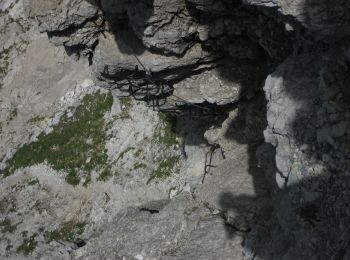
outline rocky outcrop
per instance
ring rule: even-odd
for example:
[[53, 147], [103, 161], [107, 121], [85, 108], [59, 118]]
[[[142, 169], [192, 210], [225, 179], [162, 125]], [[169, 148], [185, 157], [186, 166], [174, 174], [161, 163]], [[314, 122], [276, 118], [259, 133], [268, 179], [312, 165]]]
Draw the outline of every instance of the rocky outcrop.
[[98, 35], [102, 29], [103, 21], [100, 20], [98, 7], [88, 1], [83, 0], [71, 1], [64, 1], [58, 0], [56, 1], [37, 1], [33, 4], [32, 1], [24, 1], [24, 6], [27, 17], [35, 21], [39, 25], [40, 31], [47, 32], [51, 42], [58, 46], [63, 45], [70, 54], [76, 53], [88, 55], [92, 50], [96, 44]]
[[155, 88], [153, 82], [166, 81], [172, 81], [179, 80], [197, 71], [212, 67], [216, 64], [210, 63], [221, 57], [218, 55], [214, 55], [203, 50], [199, 44], [195, 45], [182, 57], [166, 56], [152, 52], [146, 49], [141, 45], [137, 41], [129, 31], [119, 31], [120, 39], [115, 39], [115, 35], [108, 33], [101, 37], [99, 44], [96, 49], [93, 60], [93, 68], [97, 77], [101, 80], [107, 80], [112, 87], [114, 83], [120, 86], [131, 84], [140, 85], [149, 84], [151, 88]]
[[[35, 258], [70, 259], [262, 259], [348, 259], [350, 255], [349, 205], [350, 109], [348, 104], [350, 77], [350, 1], [283, 0], [174, 0], [57, 0], [53, 1], [5, 0], [0, 3], [0, 108], [5, 113], [0, 114], [0, 168], [7, 176], [0, 180], [4, 191], [0, 196], [0, 255], [6, 257], [24, 255]], [[113, 93], [108, 100], [110, 107], [96, 118], [89, 114], [91, 107], [86, 107], [87, 117], [79, 118], [94, 93]], [[71, 137], [60, 138], [66, 123], [77, 123], [71, 133], [81, 132], [78, 142]], [[88, 147], [75, 158], [64, 158], [65, 144], [75, 144], [71, 151]], [[65, 159], [71, 168], [67, 169], [46, 154], [38, 156], [38, 150], [48, 154], [60, 152], [60, 162]], [[54, 140], [44, 138], [53, 132]], [[49, 144], [41, 144], [40, 140], [50, 140]], [[15, 170], [9, 175], [8, 164]], [[29, 152], [36, 158], [32, 164]], [[74, 168], [76, 161], [84, 163]], [[66, 183], [67, 179], [76, 186]]]
[[182, 55], [194, 44], [192, 39], [196, 32], [197, 25], [194, 19], [190, 14], [185, 1], [180, 0], [172, 1], [157, 0], [155, 1], [131, 1], [128, 10], [129, 23], [138, 38], [142, 40], [143, 44], [149, 48], [155, 48], [166, 54], [173, 54]]
[[[149, 205], [145, 205], [138, 208], [132, 207], [121, 211], [114, 221], [107, 224], [94, 232], [97, 236], [89, 241], [87, 245], [74, 252], [75, 259], [86, 259], [107, 258], [114, 255], [123, 258], [137, 259], [145, 255], [149, 258], [162, 259], [182, 259], [186, 258], [197, 259], [205, 258], [214, 259], [240, 259], [239, 256], [235, 256], [236, 249], [242, 239], [240, 235], [231, 241], [227, 241], [225, 236], [226, 228], [223, 222], [225, 221], [218, 215], [213, 215], [210, 210], [192, 201], [190, 197], [179, 197], [169, 202], [157, 209]], [[119, 239], [114, 239], [117, 233]], [[207, 233], [209, 226], [211, 231]], [[108, 246], [105, 245], [107, 240]]]
[[[332, 252], [340, 252], [345, 246], [341, 238], [348, 237], [349, 231], [342, 225], [349, 220], [347, 202], [349, 195], [344, 188], [348, 184], [349, 156], [349, 107], [347, 103], [349, 78], [348, 74], [349, 68], [348, 60], [342, 55], [328, 52], [322, 58], [307, 54], [294, 57], [288, 59], [272, 74], [267, 79], [264, 87], [268, 101], [267, 117], [269, 126], [265, 132], [265, 139], [276, 146], [276, 163], [278, 171], [276, 175], [276, 180], [281, 189], [288, 189], [290, 198], [292, 202], [291, 207], [295, 215], [295, 225], [292, 229], [289, 222], [281, 226], [293, 234], [296, 229], [303, 230], [303, 226], [311, 225], [313, 230], [302, 233], [316, 243], [309, 255], [315, 254], [322, 246], [322, 251], [326, 258], [332, 258]], [[341, 198], [335, 199], [341, 194]], [[301, 247], [300, 243], [296, 247]], [[338, 216], [334, 218], [329, 216]]]
[[[106, 1], [72, 2], [69, 13], [63, 10], [67, 5], [63, 2], [55, 6], [55, 10], [49, 13], [50, 5], [46, 8], [47, 15], [41, 15], [39, 21], [41, 31], [47, 31], [51, 41], [55, 43], [64, 45], [70, 52], [89, 53], [95, 48], [95, 44], [99, 41], [92, 61], [97, 78], [102, 81], [106, 81], [108, 85], [124, 86], [131, 82], [137, 85], [148, 85], [151, 89], [154, 82], [170, 85], [192, 75], [219, 65], [228, 66], [226, 61], [220, 61], [226, 52], [236, 59], [230, 66], [242, 66], [245, 72], [247, 62], [242, 60], [251, 60], [256, 63], [266, 63], [266, 58], [280, 60], [293, 51], [293, 43], [289, 40], [294, 37], [294, 31], [285, 31], [283, 22], [274, 18], [273, 11], [269, 10], [260, 13], [255, 7], [250, 8], [246, 7], [242, 8], [237, 4], [218, 3], [215, 8], [210, 11], [212, 7], [210, 3], [176, 1], [170, 4], [166, 1], [124, 1], [118, 4]], [[224, 104], [236, 100], [239, 92], [250, 92], [241, 90], [246, 87], [237, 74], [237, 79], [233, 79], [236, 83], [234, 94], [229, 83], [220, 83], [220, 91], [214, 95], [222, 96], [217, 99], [199, 95], [199, 99], [214, 103]], [[38, 4], [31, 7], [30, 16], [35, 17], [35, 9], [43, 8], [44, 4]], [[191, 84], [201, 86], [200, 81], [193, 77]], [[57, 16], [54, 23], [44, 23], [45, 19], [51, 19]], [[81, 16], [76, 15], [74, 10], [80, 6]], [[97, 33], [106, 30], [97, 40]], [[230, 97], [227, 102], [221, 100], [224, 96]], [[181, 93], [186, 93], [186, 88], [181, 87]], [[181, 83], [175, 87], [180, 90]], [[259, 19], [254, 19], [257, 14]]]

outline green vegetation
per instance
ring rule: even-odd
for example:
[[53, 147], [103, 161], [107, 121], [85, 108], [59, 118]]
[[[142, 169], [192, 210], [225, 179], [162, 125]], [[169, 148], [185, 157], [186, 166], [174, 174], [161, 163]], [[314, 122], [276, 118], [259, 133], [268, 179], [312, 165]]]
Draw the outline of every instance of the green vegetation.
[[36, 238], [37, 234], [34, 234], [28, 238], [27, 236], [27, 232], [25, 230], [23, 233], [22, 231], [23, 239], [23, 244], [18, 247], [17, 249], [17, 253], [22, 253], [25, 255], [29, 255], [36, 247], [37, 243], [35, 240], [35, 236]]
[[91, 182], [91, 174], [90, 173], [86, 175], [85, 178], [86, 178], [83, 184], [84, 188], [85, 187]]
[[177, 144], [176, 137], [176, 135], [172, 128], [172, 123], [170, 119], [163, 113], [161, 112], [159, 113], [160, 123], [157, 129], [156, 128], [154, 139], [157, 143], [165, 145], [168, 148], [176, 144]]
[[142, 151], [143, 150], [138, 149], [135, 153], [134, 156], [137, 158], [141, 155]]
[[7, 60], [3, 60], [1, 64], [0, 65], [0, 79], [7, 73], [9, 65], [9, 62]]
[[138, 162], [134, 164], [134, 170], [142, 168], [146, 168], [147, 166], [147, 165], [143, 163]]
[[80, 182], [80, 178], [76, 172], [74, 171], [70, 171], [72, 172], [69, 172], [65, 179], [66, 182], [72, 185], [74, 185], [74, 186], [79, 184]]
[[18, 225], [12, 225], [11, 220], [10, 220], [7, 218], [4, 219], [4, 220], [0, 222], [0, 226], [2, 233], [6, 233], [7, 232], [12, 233], [16, 230], [17, 226]]
[[34, 178], [28, 181], [28, 185], [31, 185], [40, 184], [38, 179], [36, 178]]
[[[25, 50], [25, 46], [26, 44], [20, 44], [16, 43], [6, 49], [5, 49], [0, 52], [0, 81], [2, 80], [7, 73], [9, 69], [10, 64], [11, 64], [9, 60], [11, 52], [14, 50], [16, 50], [17, 51], [17, 55], [22, 54]], [[1, 83], [0, 85], [0, 89], [2, 87]], [[16, 23], [17, 21], [19, 25], [19, 23], [17, 20]], [[27, 43], [28, 45], [28, 42], [26, 42]]]
[[84, 232], [85, 227], [86, 223], [82, 222], [77, 222], [73, 220], [62, 224], [62, 225], [60, 229], [55, 230], [51, 232], [47, 232], [45, 235], [46, 239], [46, 242], [49, 243], [52, 241], [68, 241], [72, 242], [80, 235]]
[[40, 116], [36, 116], [34, 117], [29, 120], [28, 119], [28, 123], [33, 123], [33, 124], [41, 121], [46, 118], [44, 117]]
[[9, 120], [13, 120], [16, 116], [17, 118], [18, 112], [17, 108], [13, 108], [10, 113], [10, 116]]
[[[164, 113], [160, 112], [158, 115], [160, 121], [154, 133], [153, 137], [152, 142], [165, 146], [165, 148], [169, 148], [177, 144], [176, 133], [173, 128], [174, 124], [174, 119], [168, 116]], [[173, 171], [175, 166], [179, 162], [180, 158], [179, 156], [174, 156], [166, 157], [164, 156], [161, 160], [156, 170], [152, 172], [152, 173], [147, 182], [148, 185], [152, 180], [157, 179], [164, 179], [170, 176]], [[166, 151], [165, 152], [166, 155]]]
[[1, 52], [0, 53], [0, 79], [2, 79], [7, 72], [10, 64], [8, 60], [8, 56], [10, 51], [10, 48], [6, 49]]
[[109, 179], [113, 174], [112, 173], [109, 169], [104, 169], [100, 174], [98, 178], [96, 179], [99, 181], [105, 181]]
[[124, 155], [130, 151], [136, 148], [132, 147], [129, 147], [127, 148], [122, 152], [120, 154], [117, 159], [117, 162], [119, 159], [123, 159]]
[[130, 118], [130, 113], [129, 115], [130, 110], [132, 107], [132, 99], [129, 97], [122, 97], [121, 99], [120, 97], [120, 101], [122, 108], [122, 114], [121, 112], [120, 118], [126, 119], [124, 118]]
[[63, 116], [59, 124], [53, 127], [53, 131], [48, 135], [41, 134], [36, 142], [24, 145], [15, 154], [8, 162], [8, 166], [5, 170], [5, 176], [12, 174], [16, 169], [42, 163], [45, 161], [51, 165], [55, 170], [64, 170], [68, 172], [66, 179], [67, 182], [73, 185], [77, 185], [80, 181], [79, 174], [84, 174], [89, 176], [91, 170], [96, 169], [104, 170], [108, 168], [107, 159], [107, 155], [105, 152], [105, 121], [103, 117], [106, 112], [110, 110], [113, 103], [113, 98], [111, 93], [104, 93], [98, 92], [94, 94], [86, 95], [83, 100], [81, 105], [76, 109], [72, 117]]
[[179, 156], [171, 156], [173, 157], [166, 158], [160, 162], [160, 163], [157, 169], [154, 171], [153, 172], [147, 182], [148, 185], [152, 180], [157, 179], [162, 179], [166, 178], [170, 176], [173, 170], [173, 169], [176, 165], [179, 162], [180, 158]]

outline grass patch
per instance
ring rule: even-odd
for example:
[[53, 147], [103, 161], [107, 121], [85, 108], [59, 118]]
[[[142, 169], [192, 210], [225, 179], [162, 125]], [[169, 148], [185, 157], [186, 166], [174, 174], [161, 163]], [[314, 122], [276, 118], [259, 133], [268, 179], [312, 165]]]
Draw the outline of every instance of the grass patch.
[[[11, 174], [17, 169], [41, 163], [45, 161], [51, 165], [55, 170], [64, 170], [68, 172], [66, 179], [67, 182], [73, 185], [77, 185], [81, 180], [77, 172], [88, 174], [98, 166], [104, 168], [108, 168], [107, 161], [108, 158], [105, 152], [105, 139], [106, 139], [104, 114], [111, 109], [113, 102], [113, 98], [111, 93], [105, 93], [97, 92], [97, 93], [86, 95], [83, 100], [81, 105], [77, 108], [72, 117], [63, 116], [59, 124], [53, 127], [53, 131], [49, 134], [41, 134], [36, 142], [24, 145], [15, 154], [8, 162], [5, 171], [5, 177]], [[92, 159], [87, 161], [88, 157]]]
[[33, 123], [34, 124], [39, 122], [45, 119], [45, 117], [40, 116], [36, 116], [34, 117], [29, 120], [28, 119], [28, 123]]
[[161, 112], [159, 114], [160, 123], [155, 132], [154, 140], [158, 143], [165, 145], [168, 148], [176, 144], [177, 144], [176, 135], [176, 134], [173, 130], [173, 123], [171, 119], [165, 114]]
[[18, 225], [12, 225], [11, 220], [10, 220], [7, 218], [4, 219], [4, 220], [0, 222], [0, 228], [1, 226], [2, 233], [7, 233], [5, 232], [12, 233], [16, 230], [17, 226]]
[[8, 60], [8, 56], [10, 51], [10, 48], [6, 49], [1, 52], [0, 53], [0, 79], [1, 79], [5, 76], [8, 71], [8, 69], [10, 64]]
[[25, 232], [22, 232], [23, 237], [23, 241], [22, 245], [19, 246], [16, 251], [18, 252], [16, 253], [23, 253], [24, 255], [28, 255], [32, 252], [33, 252], [37, 245], [37, 242], [35, 241], [35, 237], [38, 235], [36, 234], [31, 235], [33, 236], [27, 237], [27, 232], [23, 231]]
[[157, 169], [154, 171], [153, 172], [147, 182], [148, 185], [152, 180], [157, 179], [164, 179], [170, 176], [173, 170], [173, 169], [176, 165], [179, 162], [180, 158], [179, 156], [171, 156], [173, 157], [166, 158], [160, 162], [160, 163]]
[[141, 155], [142, 151], [142, 149], [141, 151], [140, 149], [136, 151], [134, 155], [135, 157], [139, 157]]
[[111, 171], [108, 169], [104, 169], [100, 174], [98, 178], [96, 179], [99, 181], [106, 181], [113, 175]]
[[16, 116], [17, 118], [18, 112], [17, 108], [13, 108], [10, 113], [10, 116], [9, 120], [13, 120]]
[[85, 180], [83, 184], [84, 187], [88, 187], [87, 186], [91, 181], [91, 173], [89, 173], [85, 175]]
[[130, 118], [130, 114], [129, 114], [132, 107], [132, 99], [129, 97], [122, 97], [121, 99], [120, 97], [120, 102], [122, 111], [120, 117], [121, 118]]
[[125, 154], [134, 149], [136, 148], [133, 147], [129, 147], [127, 148], [122, 152], [120, 154], [117, 159], [117, 162], [119, 159], [123, 159]]
[[79, 235], [81, 235], [84, 231], [86, 223], [82, 222], [77, 222], [73, 220], [62, 224], [61, 228], [58, 229], [51, 232], [46, 232], [45, 236], [46, 238], [46, 242], [49, 243], [52, 241], [67, 241], [72, 242], [77, 239]]
[[145, 169], [147, 166], [147, 165], [143, 163], [138, 162], [134, 164], [134, 170], [140, 169], [141, 168]]
[[80, 182], [80, 178], [76, 172], [75, 171], [71, 171], [71, 173], [70, 171], [66, 177], [65, 176], [65, 181], [70, 184], [74, 186], [79, 184]]
[[40, 186], [39, 180], [36, 178], [34, 178], [28, 181], [28, 185], [32, 186], [33, 185], [39, 184]]

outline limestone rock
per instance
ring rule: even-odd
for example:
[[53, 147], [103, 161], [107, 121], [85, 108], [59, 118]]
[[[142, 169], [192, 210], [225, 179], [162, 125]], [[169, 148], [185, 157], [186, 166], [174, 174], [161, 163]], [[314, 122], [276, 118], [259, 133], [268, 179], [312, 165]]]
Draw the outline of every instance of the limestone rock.
[[[268, 123], [267, 133], [273, 137], [276, 148], [276, 164], [279, 174], [285, 178], [289, 191], [290, 199], [294, 202], [290, 205], [299, 214], [294, 217], [299, 224], [309, 222], [314, 227], [315, 231], [310, 233], [306, 228], [292, 227], [293, 231], [300, 228], [301, 235], [317, 242], [319, 246], [308, 248], [310, 254], [318, 248], [328, 257], [332, 256], [332, 251], [344, 246], [336, 237], [336, 234], [347, 234], [348, 230], [340, 230], [338, 225], [348, 220], [348, 215], [340, 212], [347, 211], [347, 206], [343, 208], [345, 201], [341, 199], [335, 203], [332, 198], [338, 194], [343, 194], [346, 198], [348, 193], [342, 184], [349, 182], [347, 175], [348, 167], [348, 152], [345, 143], [348, 143], [349, 136], [345, 133], [348, 123], [345, 115], [349, 108], [343, 98], [347, 99], [345, 86], [349, 80], [348, 74], [349, 66], [344, 64], [342, 55], [333, 57], [330, 53], [324, 53], [324, 58], [312, 55], [302, 55], [289, 58], [273, 73], [267, 79], [264, 87], [268, 101], [267, 119]], [[323, 94], [330, 87], [337, 89], [338, 94], [330, 96]], [[310, 203], [310, 194], [319, 194], [323, 195], [315, 198]], [[330, 214], [339, 214], [336, 221], [329, 219]], [[283, 214], [284, 208], [279, 208], [277, 214]], [[283, 224], [281, 227], [291, 229], [289, 225]], [[335, 182], [329, 181], [334, 178], [339, 180]]]
[[[241, 238], [239, 236], [231, 241], [226, 241], [226, 235], [233, 231], [226, 228], [223, 220], [218, 216], [212, 215], [209, 210], [190, 202], [188, 197], [183, 196], [172, 200], [162, 209], [157, 213], [151, 213], [134, 207], [122, 210], [116, 218], [110, 222], [106, 222], [100, 229], [95, 231], [99, 236], [88, 241], [87, 245], [74, 252], [73, 259], [85, 259], [108, 258], [117, 255], [120, 257], [124, 256], [147, 259], [151, 258], [160, 259], [183, 259], [183, 257], [194, 259], [206, 258], [213, 259], [240, 259], [239, 243]], [[211, 232], [206, 232], [210, 226]], [[139, 243], [142, 239], [143, 243]]]
[[291, 15], [299, 21], [306, 27], [312, 31], [316, 37], [342, 37], [349, 35], [350, 29], [350, 19], [346, 14], [350, 8], [350, 3], [346, 1], [336, 1], [330, 6], [327, 1], [301, 0], [295, 1], [290, 0], [288, 1], [275, 1], [280, 8], [281, 12], [285, 15]]
[[64, 45], [70, 53], [80, 53], [87, 54], [85, 49], [91, 50], [96, 43], [98, 34], [102, 29], [96, 21], [98, 18], [98, 9], [93, 0], [92, 2], [83, 0], [67, 1], [57, 0], [48, 2], [39, 0], [34, 3], [31, 1], [25, 1], [24, 5], [28, 18], [36, 21], [39, 27], [42, 32], [47, 32], [52, 42], [57, 45]]
[[[185, 0], [34, 0], [1, 0], [0, 8], [0, 174], [12, 161], [19, 164], [12, 176], [1, 176], [0, 211], [0, 258], [73, 259], [201, 259], [288, 260], [345, 259], [349, 258], [350, 184], [350, 109], [349, 105], [350, 39], [349, 1], [303, 0]], [[78, 124], [71, 132], [91, 135], [77, 144], [92, 145], [93, 135], [98, 134], [101, 141], [86, 152], [80, 168], [55, 170], [47, 158], [29, 165], [20, 161], [20, 147], [30, 147], [67, 120], [79, 120], [73, 116], [81, 110], [81, 101], [97, 91], [109, 94], [110, 108], [97, 119], [93, 118], [84, 121], [89, 127], [83, 131]], [[96, 149], [106, 165], [95, 165], [85, 176], [82, 169], [96, 159]], [[48, 142], [44, 156], [59, 151], [59, 147]], [[74, 187], [66, 182], [74, 173], [82, 181]], [[76, 160], [62, 153], [64, 164]], [[34, 157], [38, 154], [34, 148], [25, 154]], [[96, 122], [100, 123], [97, 134], [93, 130]], [[64, 137], [63, 143], [70, 143], [71, 138]]]
[[96, 6], [90, 3], [90, 1], [76, 0], [72, 1], [62, 0], [56, 0], [48, 2], [49, 1], [39, 0], [34, 3], [30, 1], [25, 1], [25, 5], [27, 8], [25, 11], [30, 19], [37, 19], [40, 27], [42, 31], [62, 31], [67, 29], [71, 27], [77, 27], [84, 24], [86, 21], [95, 17], [98, 11]]
[[[236, 102], [246, 97], [250, 98], [255, 95], [259, 88], [265, 74], [262, 68], [258, 66], [256, 66], [254, 62], [244, 61], [231, 61], [226, 59], [226, 61], [220, 61], [219, 66], [210, 70], [197, 75], [194, 75], [178, 83], [174, 84], [174, 96], [178, 97], [191, 103], [204, 103], [202, 102], [214, 103], [218, 105], [224, 105]], [[254, 75], [254, 77], [248, 77], [248, 75]]]
[[156, 0], [154, 1], [132, 1], [129, 6], [128, 13], [130, 24], [138, 37], [142, 40], [143, 44], [149, 48], [157, 49], [162, 51], [167, 54], [171, 53], [172, 54], [183, 55], [193, 44], [191, 38], [195, 33], [196, 24], [188, 12], [185, 1], [179, 0], [172, 1]]
[[[213, 55], [203, 50], [199, 44], [195, 45], [188, 50], [184, 56], [180, 58], [173, 56], [166, 56], [151, 52], [138, 43], [128, 31], [119, 31], [120, 38], [115, 39], [114, 35], [105, 33], [106, 37], [101, 37], [93, 58], [94, 70], [98, 78], [122, 85], [128, 84], [129, 82], [145, 84], [146, 83], [151, 84], [158, 81], [171, 81], [181, 79], [188, 75], [205, 68], [214, 66], [210, 63], [219, 57], [217, 55]], [[151, 81], [147, 76], [146, 72], [150, 72]]]

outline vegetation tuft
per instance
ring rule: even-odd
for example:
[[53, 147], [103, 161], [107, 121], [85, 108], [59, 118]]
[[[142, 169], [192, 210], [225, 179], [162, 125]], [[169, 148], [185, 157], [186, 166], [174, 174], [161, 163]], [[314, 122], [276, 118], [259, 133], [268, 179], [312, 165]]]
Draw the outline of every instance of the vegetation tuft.
[[144, 169], [147, 168], [147, 165], [141, 162], [138, 162], [134, 164], [134, 170], [136, 170], [142, 168]]
[[53, 127], [53, 131], [49, 134], [41, 134], [36, 142], [25, 145], [18, 150], [13, 157], [8, 161], [8, 165], [4, 172], [6, 176], [10, 175], [17, 169], [41, 163], [45, 161], [51, 165], [55, 170], [64, 170], [68, 172], [66, 179], [67, 182], [73, 185], [79, 184], [80, 180], [79, 174], [84, 172], [87, 176], [94, 168], [105, 169], [108, 167], [107, 162], [107, 156], [105, 152], [105, 125], [104, 114], [111, 109], [113, 102], [113, 98], [111, 93], [105, 93], [97, 92], [97, 93], [86, 95], [83, 100], [81, 105], [77, 108], [72, 117], [63, 116], [59, 124]]
[[79, 235], [81, 235], [84, 231], [86, 223], [82, 222], [77, 222], [73, 220], [63, 224], [60, 229], [55, 230], [51, 232], [46, 232], [45, 236], [46, 238], [46, 242], [49, 243], [52, 241], [68, 241], [72, 242], [77, 239]]
[[159, 113], [160, 123], [160, 124], [157, 129], [156, 129], [154, 138], [156, 142], [164, 145], [168, 148], [176, 144], [177, 144], [176, 135], [176, 134], [173, 130], [173, 124], [171, 118], [170, 118], [165, 114], [161, 112]]
[[104, 169], [100, 174], [98, 178], [96, 179], [99, 181], [106, 181], [113, 175], [111, 171], [108, 169]]
[[120, 99], [120, 103], [122, 107], [122, 111], [120, 117], [124, 119], [126, 118], [130, 118], [130, 114], [129, 114], [132, 107], [132, 101], [131, 97], [123, 97]]
[[28, 181], [28, 185], [36, 185], [36, 184], [40, 185], [39, 180], [36, 178], [34, 178]]
[[179, 162], [180, 158], [179, 156], [171, 156], [173, 157], [166, 158], [160, 162], [160, 163], [157, 169], [154, 171], [153, 172], [147, 182], [148, 185], [152, 180], [157, 179], [162, 179], [166, 178], [170, 176], [173, 170], [173, 169], [176, 165]]
[[133, 147], [129, 147], [127, 148], [123, 151], [121, 152], [117, 159], [117, 162], [119, 159], [123, 159], [125, 155], [126, 154], [130, 151], [136, 149]]
[[38, 235], [36, 234], [31, 235], [33, 236], [27, 237], [27, 232], [25, 231], [22, 233], [23, 237], [23, 241], [22, 245], [20, 245], [17, 249], [17, 253], [23, 253], [24, 255], [28, 255], [32, 252], [33, 252], [37, 245], [37, 242], [35, 241], [35, 237]]
[[10, 219], [6, 218], [2, 221], [0, 221], [0, 226], [2, 233], [6, 233], [7, 232], [12, 233], [16, 230], [17, 226], [18, 225], [12, 225], [12, 223]]

